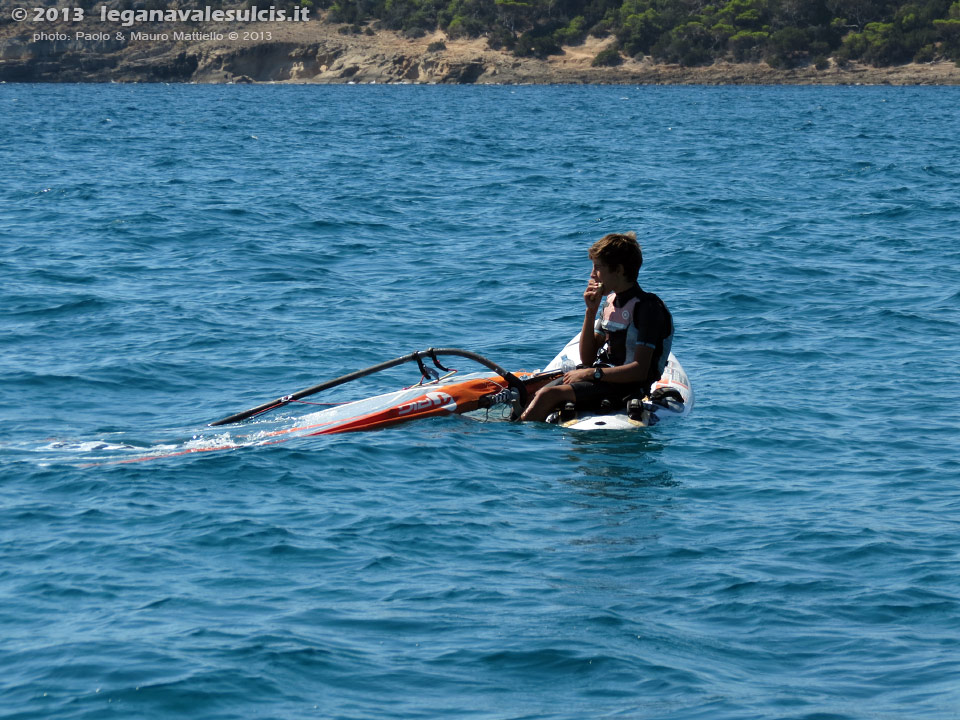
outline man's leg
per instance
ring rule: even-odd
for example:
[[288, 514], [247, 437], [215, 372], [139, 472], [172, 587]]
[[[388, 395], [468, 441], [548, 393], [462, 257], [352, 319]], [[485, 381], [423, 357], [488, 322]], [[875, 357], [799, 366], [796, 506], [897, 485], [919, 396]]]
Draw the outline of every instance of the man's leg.
[[520, 417], [520, 421], [534, 421], [543, 422], [552, 411], [567, 402], [574, 402], [576, 398], [573, 388], [568, 385], [556, 385], [543, 387], [537, 392], [532, 400]]

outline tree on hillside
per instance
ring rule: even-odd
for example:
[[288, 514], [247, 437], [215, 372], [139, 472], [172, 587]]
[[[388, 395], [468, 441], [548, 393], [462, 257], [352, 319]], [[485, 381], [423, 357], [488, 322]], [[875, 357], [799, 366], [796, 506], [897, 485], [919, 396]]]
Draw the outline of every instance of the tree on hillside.
[[[375, 19], [388, 28], [418, 35], [440, 28], [453, 38], [486, 36], [490, 47], [511, 49], [516, 55], [543, 57], [562, 51], [562, 46], [579, 44], [588, 36], [616, 36], [616, 46], [609, 46], [597, 64], [616, 63], [621, 56], [640, 57], [649, 55], [661, 60], [689, 65], [705, 64], [724, 58], [742, 62], [765, 60], [778, 68], [810, 63], [826, 68], [830, 54], [842, 60], [856, 59], [881, 65], [915, 60], [925, 62], [939, 57], [960, 58], [960, 0], [766, 0], [310, 0], [320, 7], [330, 6], [329, 21], [351, 24], [352, 32], [359, 32], [361, 24]], [[301, 3], [309, 0], [286, 0]]]

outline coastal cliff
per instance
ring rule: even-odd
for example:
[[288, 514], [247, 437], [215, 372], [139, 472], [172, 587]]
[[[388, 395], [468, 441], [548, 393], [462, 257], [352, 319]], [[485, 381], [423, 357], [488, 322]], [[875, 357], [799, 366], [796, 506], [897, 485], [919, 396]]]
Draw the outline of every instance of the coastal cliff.
[[0, 82], [186, 82], [209, 83], [436, 83], [519, 84], [523, 83], [670, 84], [960, 84], [960, 69], [953, 62], [917, 63], [878, 68], [852, 62], [840, 64], [831, 59], [826, 65], [778, 69], [763, 63], [717, 63], [696, 67], [654, 63], [649, 57], [641, 60], [626, 58], [614, 67], [595, 67], [592, 60], [614, 40], [590, 37], [581, 45], [562, 47], [562, 53], [539, 59], [491, 49], [485, 39], [450, 39], [439, 31], [414, 40], [386, 30], [344, 34], [343, 27], [321, 21], [290, 23], [257, 23], [255, 31], [240, 30], [240, 36], [232, 39], [223, 24], [160, 24], [143, 33], [116, 26], [62, 24], [37, 30], [9, 22], [0, 26]]

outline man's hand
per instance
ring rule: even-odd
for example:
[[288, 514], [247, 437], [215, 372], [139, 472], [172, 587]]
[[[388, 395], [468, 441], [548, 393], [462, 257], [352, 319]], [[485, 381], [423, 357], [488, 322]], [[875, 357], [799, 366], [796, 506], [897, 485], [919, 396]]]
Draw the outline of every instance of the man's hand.
[[604, 295], [603, 287], [596, 279], [592, 273], [583, 296], [587, 309], [596, 312], [600, 305]]
[[592, 381], [594, 377], [594, 368], [584, 368], [568, 371], [563, 377], [563, 384], [568, 385], [577, 382]]

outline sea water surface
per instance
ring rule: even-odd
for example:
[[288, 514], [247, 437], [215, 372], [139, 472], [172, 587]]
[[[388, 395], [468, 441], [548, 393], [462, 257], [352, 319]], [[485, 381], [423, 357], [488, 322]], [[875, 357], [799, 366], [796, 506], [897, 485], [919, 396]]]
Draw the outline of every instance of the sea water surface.
[[[0, 716], [14, 718], [456, 718], [883, 719], [960, 717], [960, 144], [960, 91], [955, 88], [4, 86], [0, 86], [0, 634]], [[663, 297], [676, 318], [675, 352], [692, 379], [697, 405], [685, 421], [638, 432], [577, 434], [544, 425], [440, 418], [386, 430], [117, 464], [153, 450], [213, 446], [227, 437], [209, 421], [359, 368], [430, 346], [463, 346], [514, 370], [542, 368], [581, 326], [588, 245], [607, 232], [634, 229], [644, 248], [641, 285]], [[409, 366], [341, 389], [343, 396], [363, 397], [418, 380]]]

